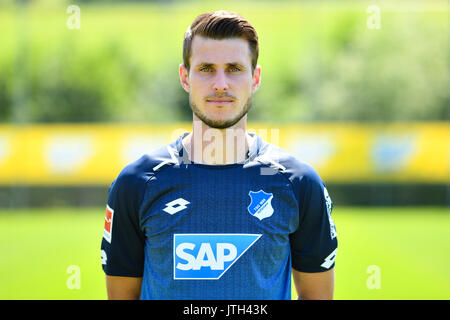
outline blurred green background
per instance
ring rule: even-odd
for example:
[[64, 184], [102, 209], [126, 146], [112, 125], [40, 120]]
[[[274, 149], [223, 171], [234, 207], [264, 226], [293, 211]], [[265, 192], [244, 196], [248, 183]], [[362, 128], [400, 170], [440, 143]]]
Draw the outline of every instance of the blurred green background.
[[[345, 123], [448, 122], [450, 117], [449, 97], [449, 5], [447, 1], [140, 1], [0, 1], [0, 123], [19, 128], [28, 124], [79, 123], [123, 123], [127, 124], [189, 122], [192, 118], [186, 94], [179, 85], [178, 66], [182, 61], [182, 42], [185, 29], [199, 13], [220, 9], [235, 11], [247, 18], [257, 30], [260, 42], [260, 63], [262, 67], [262, 85], [256, 96], [248, 120], [275, 124], [295, 123]], [[333, 197], [333, 185], [329, 189], [335, 204], [333, 215], [338, 231], [339, 251], [336, 263], [335, 299], [450, 299], [450, 187], [446, 184], [437, 186], [442, 194], [441, 200], [426, 206], [418, 206], [416, 199], [401, 206], [384, 201], [358, 206]], [[32, 201], [17, 205], [9, 197], [28, 198], [28, 186], [4, 185], [0, 189], [0, 299], [106, 299], [106, 293], [100, 261], [100, 244], [104, 219], [105, 185], [96, 193], [99, 205], [89, 209], [81, 205], [36, 207]], [[80, 267], [80, 288], [70, 288], [71, 273], [66, 272], [71, 265]], [[73, 12], [66, 12], [70, 4], [80, 7], [80, 29], [71, 29]], [[380, 288], [375, 288], [368, 283], [374, 278], [369, 266], [378, 266]], [[372, 188], [376, 194], [381, 189], [369, 181], [362, 181], [353, 189]], [[372, 5], [380, 9], [379, 28], [374, 27]], [[430, 186], [424, 184], [417, 187], [425, 202]], [[39, 197], [51, 197], [54, 190], [48, 190]], [[405, 188], [416, 185], [411, 181]]]
[[[343, 207], [334, 208], [333, 216], [338, 232], [338, 253], [335, 270], [335, 299], [450, 299], [450, 284], [449, 263], [450, 243], [448, 237], [450, 226], [450, 212], [449, 208], [393, 208]], [[105, 279], [100, 262], [100, 243], [104, 221], [104, 210], [100, 208], [70, 208], [58, 209], [43, 208], [0, 211], [0, 249], [2, 253], [0, 268], [0, 299], [106, 299]], [[79, 267], [79, 287], [76, 286], [70, 266]], [[371, 270], [370, 265], [378, 268], [378, 275]], [[296, 298], [296, 291], [292, 286], [292, 297]]]
[[[182, 61], [182, 42], [185, 29], [199, 13], [220, 8], [236, 11], [246, 17], [256, 27], [260, 40], [260, 63], [263, 67], [261, 90], [255, 96], [254, 106], [249, 117], [252, 121], [298, 122], [323, 121], [426, 121], [449, 120], [448, 66], [449, 26], [448, 1], [380, 1], [380, 29], [370, 29], [367, 24], [371, 22], [367, 9], [372, 3], [368, 1], [347, 2], [313, 1], [170, 1], [130, 3], [123, 1], [16, 1], [16, 6], [3, 6], [0, 15], [1, 40], [0, 63], [0, 122], [150, 122], [192, 121], [185, 91], [179, 85], [178, 66]], [[69, 29], [72, 13], [65, 13], [70, 3], [80, 7], [80, 29]]]

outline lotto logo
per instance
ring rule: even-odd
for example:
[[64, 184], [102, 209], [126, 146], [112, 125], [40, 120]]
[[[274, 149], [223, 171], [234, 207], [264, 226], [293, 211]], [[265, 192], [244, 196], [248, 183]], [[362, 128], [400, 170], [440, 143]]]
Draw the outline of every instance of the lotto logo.
[[186, 209], [188, 204], [190, 204], [191, 203], [182, 198], [178, 198], [178, 199], [172, 201], [166, 204], [166, 207], [162, 210], [172, 215], [182, 210]]
[[220, 278], [261, 236], [261, 234], [174, 234], [173, 253], [174, 251], [174, 279], [195, 280], [200, 280], [205, 279], [216, 280]]

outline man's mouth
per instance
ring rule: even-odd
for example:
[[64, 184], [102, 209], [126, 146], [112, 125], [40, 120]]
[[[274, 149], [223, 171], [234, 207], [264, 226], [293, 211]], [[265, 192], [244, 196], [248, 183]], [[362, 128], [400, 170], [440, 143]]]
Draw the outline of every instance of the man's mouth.
[[231, 103], [235, 100], [228, 98], [210, 98], [212, 99], [207, 99], [206, 102], [218, 104], [226, 104]]

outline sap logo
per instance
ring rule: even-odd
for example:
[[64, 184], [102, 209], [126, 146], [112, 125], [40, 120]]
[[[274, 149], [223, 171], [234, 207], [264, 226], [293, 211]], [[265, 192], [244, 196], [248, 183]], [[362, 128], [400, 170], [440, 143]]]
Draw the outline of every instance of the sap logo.
[[194, 280], [211, 279], [215, 280], [220, 279], [223, 274], [263, 235], [260, 234], [174, 234], [173, 243], [174, 265], [174, 279]]

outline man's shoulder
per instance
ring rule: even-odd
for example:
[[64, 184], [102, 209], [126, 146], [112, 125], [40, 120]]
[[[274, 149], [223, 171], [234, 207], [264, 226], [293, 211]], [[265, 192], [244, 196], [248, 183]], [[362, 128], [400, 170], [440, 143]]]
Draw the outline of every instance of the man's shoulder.
[[263, 150], [262, 157], [260, 157], [270, 165], [277, 168], [281, 173], [289, 177], [290, 180], [301, 180], [305, 178], [309, 180], [321, 182], [321, 178], [315, 169], [309, 164], [298, 158], [294, 156], [289, 152], [285, 150], [278, 146], [269, 143], [265, 143]]
[[152, 177], [165, 164], [174, 162], [173, 149], [173, 145], [169, 144], [161, 147], [143, 155], [136, 160], [126, 165], [121, 171], [115, 180], [124, 183], [141, 183], [146, 181]]

